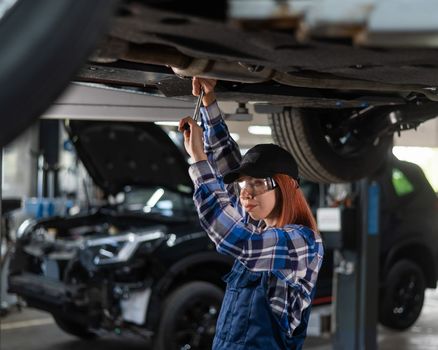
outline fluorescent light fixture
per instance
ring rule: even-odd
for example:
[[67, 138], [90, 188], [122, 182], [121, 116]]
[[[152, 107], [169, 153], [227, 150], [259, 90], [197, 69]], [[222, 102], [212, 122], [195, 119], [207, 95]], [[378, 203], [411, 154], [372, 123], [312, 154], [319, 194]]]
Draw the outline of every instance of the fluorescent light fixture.
[[179, 122], [177, 121], [157, 121], [159, 122], [154, 122], [154, 124], [164, 126], [179, 126]]
[[240, 139], [240, 135], [237, 133], [230, 133], [231, 137], [236, 141], [238, 141]]
[[157, 189], [149, 199], [145, 206], [143, 208], [143, 212], [148, 213], [150, 213], [152, 209], [157, 203], [160, 200], [164, 193], [164, 189], [160, 188], [158, 189]]
[[164, 189], [160, 188], [158, 189], [157, 189], [149, 199], [147, 203], [146, 202], [146, 206], [151, 207], [151, 208], [155, 206], [158, 201], [160, 200], [164, 193], [165, 192]]
[[261, 126], [255, 125], [253, 126], [249, 126], [248, 128], [248, 132], [255, 135], [271, 135], [272, 133], [272, 131], [270, 127], [268, 126]]
[[257, 101], [248, 101], [247, 103], [251, 105], [258, 104], [268, 104], [271, 102], [267, 101], [261, 101], [255, 100]]

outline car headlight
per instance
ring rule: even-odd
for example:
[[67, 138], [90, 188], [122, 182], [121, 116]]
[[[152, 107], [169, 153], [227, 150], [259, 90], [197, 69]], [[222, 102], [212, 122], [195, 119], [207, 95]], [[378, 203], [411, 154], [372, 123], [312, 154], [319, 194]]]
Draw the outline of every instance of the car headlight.
[[25, 236], [31, 231], [33, 230], [37, 223], [35, 219], [27, 219], [21, 223], [18, 228], [16, 232], [16, 238], [19, 239]]
[[165, 234], [161, 231], [150, 231], [146, 232], [131, 232], [115, 236], [86, 240], [84, 248], [93, 250], [93, 263], [96, 265], [104, 265], [125, 262], [131, 258], [141, 244], [159, 239], [165, 237]]

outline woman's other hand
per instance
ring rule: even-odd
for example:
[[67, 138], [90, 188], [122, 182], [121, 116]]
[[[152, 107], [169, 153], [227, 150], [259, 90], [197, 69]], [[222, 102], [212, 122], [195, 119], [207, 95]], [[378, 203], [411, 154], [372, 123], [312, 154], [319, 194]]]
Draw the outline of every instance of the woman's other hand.
[[[203, 136], [203, 131], [201, 127], [190, 117], [186, 117], [181, 119], [179, 123], [179, 131], [183, 132], [184, 138], [184, 145], [187, 152], [194, 161], [197, 162], [203, 160], [207, 160], [207, 157], [204, 151]], [[184, 130], [184, 124], [188, 124], [190, 128], [189, 130]]]
[[195, 96], [199, 96], [201, 91], [201, 86], [204, 91], [203, 104], [205, 108], [215, 101], [216, 98], [214, 93], [214, 89], [216, 85], [217, 81], [215, 79], [211, 79], [194, 77], [192, 79], [192, 94]]

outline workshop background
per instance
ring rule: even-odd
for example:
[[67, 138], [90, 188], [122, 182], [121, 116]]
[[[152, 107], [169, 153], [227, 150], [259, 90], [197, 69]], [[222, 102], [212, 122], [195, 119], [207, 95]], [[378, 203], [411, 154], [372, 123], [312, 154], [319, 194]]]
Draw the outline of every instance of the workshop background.
[[[227, 125], [242, 154], [259, 143], [277, 143], [298, 155], [304, 175], [301, 187], [314, 213], [324, 240], [325, 257], [319, 278], [304, 348], [316, 350], [342, 349], [438, 350], [438, 126], [437, 5], [432, 1], [385, 1], [297, 0], [287, 1], [253, 0], [225, 0], [207, 4], [149, 0], [102, 2], [77, 1], [73, 9], [51, 0], [31, 8], [19, 1], [0, 1], [0, 38], [6, 48], [10, 38], [6, 29], [17, 12], [26, 12], [16, 26], [37, 34], [30, 19], [38, 14], [61, 31], [77, 32], [78, 38], [52, 52], [60, 60], [48, 61], [54, 31], [19, 60], [20, 49], [0, 51], [0, 82], [11, 81], [11, 87], [0, 92], [0, 200], [0, 350], [136, 349], [179, 350], [210, 349], [225, 288], [222, 278], [231, 268], [233, 259], [219, 254], [199, 224], [192, 198], [192, 185], [186, 169], [193, 162], [184, 151], [178, 120], [194, 113], [195, 99], [190, 95], [191, 75], [218, 78], [217, 98]], [[42, 75], [18, 74], [23, 66]], [[47, 18], [64, 19], [72, 14], [62, 27]], [[41, 45], [49, 55], [38, 61]], [[33, 57], [33, 64], [19, 65]]]

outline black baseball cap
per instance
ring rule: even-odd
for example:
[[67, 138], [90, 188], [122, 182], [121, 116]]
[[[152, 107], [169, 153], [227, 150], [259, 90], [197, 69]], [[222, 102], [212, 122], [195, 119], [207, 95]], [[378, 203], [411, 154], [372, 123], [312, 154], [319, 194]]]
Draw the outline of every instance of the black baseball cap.
[[234, 170], [228, 173], [224, 177], [224, 182], [228, 184], [233, 182], [242, 176], [249, 176], [257, 178], [261, 178], [270, 177], [276, 174], [285, 174], [290, 176], [295, 180], [299, 181], [297, 164], [293, 156], [287, 151], [278, 145], [272, 144], [260, 144], [251, 148], [243, 157], [240, 166]]

